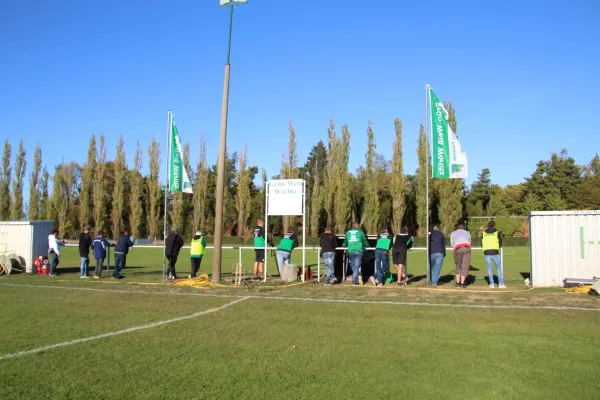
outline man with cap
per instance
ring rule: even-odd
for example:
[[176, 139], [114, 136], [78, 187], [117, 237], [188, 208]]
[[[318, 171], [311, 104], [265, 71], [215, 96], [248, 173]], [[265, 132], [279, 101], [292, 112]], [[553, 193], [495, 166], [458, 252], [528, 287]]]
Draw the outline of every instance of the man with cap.
[[168, 267], [168, 279], [177, 279], [175, 267], [180, 250], [184, 244], [183, 238], [179, 234], [179, 228], [175, 227], [165, 240], [165, 256], [169, 262]]
[[80, 234], [79, 241], [79, 251], [81, 260], [80, 271], [80, 279], [89, 279], [88, 273], [89, 259], [89, 254], [93, 241], [89, 233], [89, 227], [85, 226], [83, 229], [83, 233]]
[[197, 231], [192, 239], [191, 244], [190, 256], [191, 260], [191, 271], [190, 278], [195, 278], [198, 271], [199, 271], [202, 258], [205, 253], [206, 242], [201, 231]]

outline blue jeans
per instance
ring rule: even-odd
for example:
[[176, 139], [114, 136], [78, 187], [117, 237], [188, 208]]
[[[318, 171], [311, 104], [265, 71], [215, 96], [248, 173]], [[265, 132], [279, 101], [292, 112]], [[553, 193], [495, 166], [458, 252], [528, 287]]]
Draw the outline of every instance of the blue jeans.
[[125, 258], [125, 254], [115, 252], [114, 257], [115, 261], [114, 270], [113, 276], [118, 279], [120, 277], [119, 272], [124, 268]]
[[351, 252], [353, 253], [348, 253], [349, 258], [351, 267], [352, 267], [352, 272], [353, 278], [352, 283], [356, 285], [359, 284], [358, 277], [359, 277], [360, 267], [362, 263], [363, 253], [364, 252]]
[[50, 264], [50, 275], [54, 275], [55, 274], [55, 270], [59, 263], [59, 257], [56, 253], [52, 252], [51, 254], [50, 252], [51, 257]]
[[494, 279], [492, 265], [492, 260], [495, 265], [497, 270], [498, 280], [499, 285], [504, 285], [503, 277], [503, 273], [500, 256], [499, 254], [495, 255], [485, 255], [486, 262], [488, 271], [489, 285], [494, 284]]
[[89, 257], [81, 257], [81, 259], [80, 272], [81, 276], [86, 276], [88, 275]]
[[441, 253], [434, 253], [430, 255], [431, 280], [432, 285], [437, 285], [440, 275], [443, 263], [445, 256]]
[[277, 254], [278, 266], [280, 268], [284, 265], [286, 260], [289, 264], [290, 263], [291, 257], [291, 252], [290, 252], [283, 250], [277, 250]]
[[335, 256], [334, 252], [325, 252], [321, 256], [325, 264], [326, 270], [325, 283], [329, 283], [334, 277], [335, 279], [334, 268], [334, 262]]
[[387, 250], [379, 249], [375, 249], [375, 280], [379, 283], [383, 283], [383, 276], [388, 272], [389, 268], [389, 254]]

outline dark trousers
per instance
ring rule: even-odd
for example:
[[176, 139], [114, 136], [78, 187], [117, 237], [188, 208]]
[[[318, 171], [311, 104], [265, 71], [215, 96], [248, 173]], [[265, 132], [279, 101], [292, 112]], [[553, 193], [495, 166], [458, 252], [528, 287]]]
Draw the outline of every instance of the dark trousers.
[[55, 274], [55, 270], [59, 263], [59, 257], [56, 253], [52, 252], [49, 254], [51, 255], [50, 268], [50, 274], [53, 275]]
[[165, 257], [169, 260], [168, 267], [167, 275], [170, 277], [176, 277], [176, 271], [175, 267], [177, 260], [177, 255], [168, 255]]
[[191, 278], [196, 277], [196, 275], [200, 268], [202, 257], [198, 258], [191, 257]]
[[116, 278], [120, 277], [119, 273], [125, 266], [126, 255], [122, 253], [115, 253], [115, 263], [113, 276]]
[[102, 272], [103, 264], [104, 260], [103, 258], [101, 259], [96, 258], [96, 262], [95, 275], [96, 276], [100, 277]]
[[[119, 272], [121, 272], [126, 266], [126, 259], [127, 255], [125, 254], [121, 254], [121, 262], [119, 266]], [[115, 260], [116, 260], [116, 254], [118, 253], [115, 253]], [[116, 261], [115, 261], [115, 265], [117, 265], [116, 262]]]

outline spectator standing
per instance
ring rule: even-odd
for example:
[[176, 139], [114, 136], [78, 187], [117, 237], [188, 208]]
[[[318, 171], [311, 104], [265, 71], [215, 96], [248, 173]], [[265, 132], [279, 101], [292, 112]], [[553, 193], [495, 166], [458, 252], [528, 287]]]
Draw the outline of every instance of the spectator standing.
[[94, 252], [94, 257], [96, 261], [96, 265], [94, 279], [98, 279], [102, 277], [101, 276], [104, 260], [107, 255], [107, 248], [114, 247], [114, 243], [111, 243], [105, 239], [103, 231], [99, 231], [97, 236], [92, 245]]
[[388, 231], [388, 227], [383, 227], [381, 233], [378, 234], [377, 238], [375, 254], [375, 276], [370, 278], [371, 282], [376, 286], [383, 286], [384, 278], [389, 269], [389, 251], [393, 241], [393, 237]]
[[126, 263], [126, 259], [129, 249], [129, 248], [133, 246], [133, 242], [129, 235], [129, 232], [125, 229], [118, 238], [116, 243], [115, 252], [115, 266], [113, 276], [116, 279], [120, 279], [120, 273], [125, 267]]
[[332, 285], [336, 283], [337, 279], [334, 273], [335, 249], [337, 246], [337, 239], [333, 233], [331, 227], [326, 227], [324, 233], [321, 234], [320, 239], [320, 245], [321, 249], [320, 254], [322, 258], [326, 268], [325, 285]]
[[265, 258], [265, 240], [264, 221], [261, 219], [257, 219], [257, 226], [254, 230], [254, 236], [255, 258], [253, 277], [255, 279], [262, 279], [263, 275], [264, 262]]
[[54, 278], [56, 270], [59, 263], [60, 253], [60, 247], [65, 244], [65, 241], [59, 242], [57, 238], [58, 234], [58, 230], [53, 230], [48, 237], [48, 244], [50, 259], [50, 272], [49, 276]]
[[492, 262], [495, 264], [498, 277], [499, 288], [503, 289], [506, 288], [503, 278], [503, 269], [500, 256], [500, 249], [502, 246], [502, 234], [496, 228], [495, 221], [489, 221], [487, 228], [482, 235], [482, 246], [488, 270], [489, 288], [495, 288]]
[[466, 288], [466, 278], [467, 278], [471, 260], [471, 236], [469, 232], [465, 230], [464, 224], [459, 224], [456, 230], [452, 232], [450, 238], [454, 253], [454, 257], [456, 268], [456, 281], [455, 288]]
[[177, 279], [176, 270], [176, 264], [179, 253], [184, 244], [183, 238], [179, 234], [179, 228], [174, 228], [165, 240], [165, 256], [169, 262], [168, 267], [168, 279], [172, 280]]
[[190, 278], [195, 278], [200, 268], [201, 263], [204, 253], [205, 255], [206, 242], [201, 231], [197, 231], [192, 239], [191, 244], [190, 254], [191, 266], [191, 271]]
[[79, 252], [81, 261], [80, 270], [80, 279], [88, 279], [89, 255], [90, 249], [92, 245], [93, 241], [89, 234], [89, 227], [85, 226], [79, 238]]
[[429, 248], [431, 284], [432, 287], [437, 287], [443, 263], [446, 253], [446, 240], [443, 234], [439, 229], [439, 226], [433, 226], [432, 232], [429, 235]]
[[353, 226], [350, 230], [346, 232], [345, 239], [341, 247], [346, 247], [352, 270], [353, 277], [352, 278], [352, 285], [356, 286], [360, 284], [358, 279], [363, 256], [364, 249], [368, 247], [368, 242], [363, 232], [360, 229], [360, 224], [354, 220]]
[[407, 268], [407, 253], [410, 248], [412, 248], [414, 240], [409, 234], [407, 226], [402, 226], [400, 232], [395, 238], [392, 249], [392, 253], [394, 266], [397, 271], [397, 285], [407, 285], [408, 281]]

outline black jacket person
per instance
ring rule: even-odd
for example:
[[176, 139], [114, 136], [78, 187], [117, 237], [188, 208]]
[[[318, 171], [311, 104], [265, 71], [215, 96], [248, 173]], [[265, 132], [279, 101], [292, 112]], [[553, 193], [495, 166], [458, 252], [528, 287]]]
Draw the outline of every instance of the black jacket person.
[[169, 234], [165, 240], [165, 255], [169, 262], [168, 271], [168, 279], [177, 279], [175, 267], [179, 253], [184, 244], [183, 238], [179, 234], [179, 228], [174, 228], [172, 232]]

